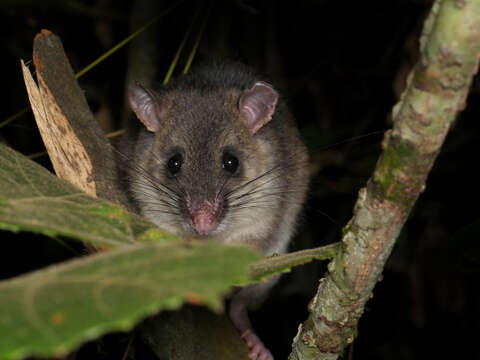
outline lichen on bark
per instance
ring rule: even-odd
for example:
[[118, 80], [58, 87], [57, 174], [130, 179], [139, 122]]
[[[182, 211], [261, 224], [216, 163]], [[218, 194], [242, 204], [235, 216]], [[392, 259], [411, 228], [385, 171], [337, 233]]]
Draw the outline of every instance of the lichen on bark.
[[382, 143], [383, 150], [375, 170], [366, 187], [360, 190], [353, 217], [343, 230], [342, 247], [329, 265], [327, 273], [320, 283], [317, 293], [309, 306], [310, 316], [300, 327], [292, 345], [290, 360], [305, 359], [337, 359], [356, 335], [356, 328], [366, 303], [373, 295], [373, 288], [381, 277], [382, 271], [395, 242], [417, 199], [425, 187], [425, 182], [447, 134], [456, 116], [464, 107], [471, 81], [477, 70], [480, 48], [480, 1], [436, 0], [425, 23], [420, 42], [421, 58], [408, 78], [407, 88], [393, 111], [394, 128], [387, 132]]

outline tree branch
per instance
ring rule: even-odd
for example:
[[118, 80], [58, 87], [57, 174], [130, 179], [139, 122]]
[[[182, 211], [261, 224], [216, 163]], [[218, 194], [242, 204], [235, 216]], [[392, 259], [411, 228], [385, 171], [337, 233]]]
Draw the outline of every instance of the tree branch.
[[427, 176], [455, 117], [465, 106], [465, 102], [472, 79], [477, 70], [480, 47], [480, 1], [437, 0], [425, 24], [421, 40], [421, 58], [408, 80], [408, 86], [400, 101], [393, 109], [394, 128], [386, 133], [382, 145], [383, 151], [375, 170], [366, 187], [360, 190], [353, 217], [345, 228], [341, 249], [329, 264], [327, 275], [322, 279], [317, 293], [311, 302], [309, 318], [299, 327], [299, 331], [293, 342], [290, 360], [303, 359], [336, 359], [347, 345], [353, 341], [359, 319], [363, 313], [365, 304], [372, 295], [372, 290], [379, 279], [396, 240], [417, 198], [424, 189]]
[[258, 280], [281, 271], [289, 271], [291, 267], [304, 264], [314, 260], [323, 260], [332, 259], [339, 250], [341, 243], [337, 242], [332, 244], [312, 249], [303, 250], [281, 255], [269, 257], [261, 260], [254, 264], [250, 268], [250, 275], [252, 279]]

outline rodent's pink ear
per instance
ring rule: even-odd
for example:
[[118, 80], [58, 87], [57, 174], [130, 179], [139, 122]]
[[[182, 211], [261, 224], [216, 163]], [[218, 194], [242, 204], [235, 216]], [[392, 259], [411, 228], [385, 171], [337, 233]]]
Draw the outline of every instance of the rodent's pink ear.
[[142, 85], [135, 81], [130, 84], [128, 90], [128, 95], [130, 106], [137, 117], [145, 126], [150, 132], [157, 132], [160, 128], [162, 118], [165, 112], [165, 107], [162, 105], [158, 95], [151, 90], [142, 86]]
[[275, 111], [278, 99], [278, 94], [274, 88], [268, 83], [259, 81], [254, 84], [252, 88], [244, 91], [239, 101], [239, 108], [242, 120], [250, 131], [253, 136], [259, 129], [270, 121]]

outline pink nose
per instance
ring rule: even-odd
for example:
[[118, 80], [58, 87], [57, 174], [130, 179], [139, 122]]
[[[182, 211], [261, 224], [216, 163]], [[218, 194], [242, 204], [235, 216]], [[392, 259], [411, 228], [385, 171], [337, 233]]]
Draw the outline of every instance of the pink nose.
[[192, 218], [193, 226], [196, 232], [201, 235], [208, 235], [212, 233], [216, 229], [218, 225], [217, 217], [214, 210], [210, 208], [202, 209], [197, 210], [193, 215], [192, 213]]

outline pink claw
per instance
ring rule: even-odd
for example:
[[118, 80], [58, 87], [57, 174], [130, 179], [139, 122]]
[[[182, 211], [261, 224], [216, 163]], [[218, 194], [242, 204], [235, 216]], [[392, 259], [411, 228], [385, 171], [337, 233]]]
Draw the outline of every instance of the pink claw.
[[254, 332], [250, 330], [246, 330], [241, 337], [243, 338], [250, 349], [249, 358], [252, 360], [275, 360], [270, 352], [264, 345], [262, 341], [258, 338]]

